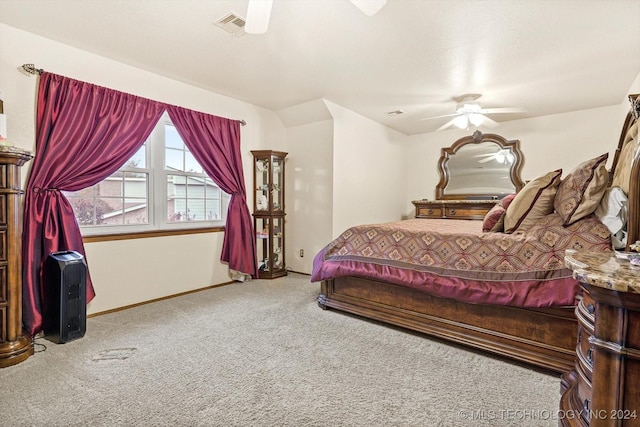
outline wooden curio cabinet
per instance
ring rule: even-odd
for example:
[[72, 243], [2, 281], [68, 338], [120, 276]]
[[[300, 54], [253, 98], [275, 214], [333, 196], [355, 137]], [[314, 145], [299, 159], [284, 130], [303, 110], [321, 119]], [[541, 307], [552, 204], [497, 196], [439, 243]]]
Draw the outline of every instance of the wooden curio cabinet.
[[23, 331], [22, 324], [22, 218], [21, 197], [23, 193], [20, 187], [20, 168], [24, 163], [32, 158], [31, 154], [27, 151], [10, 146], [0, 146], [0, 368], [14, 365], [23, 361], [33, 354], [33, 347], [31, 338]]
[[254, 160], [254, 205], [253, 212], [257, 243], [258, 271], [258, 278], [270, 279], [287, 275], [285, 260], [285, 159], [288, 153], [270, 150], [257, 150], [252, 152]]

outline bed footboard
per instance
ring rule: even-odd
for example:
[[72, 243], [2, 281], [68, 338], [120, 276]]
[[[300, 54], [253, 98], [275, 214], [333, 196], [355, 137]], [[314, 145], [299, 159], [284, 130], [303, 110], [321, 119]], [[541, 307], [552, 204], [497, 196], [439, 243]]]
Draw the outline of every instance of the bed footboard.
[[341, 277], [322, 282], [318, 303], [324, 309], [331, 308], [416, 331], [560, 373], [570, 370], [574, 365], [577, 334], [577, 322], [573, 313], [573, 307], [559, 308], [522, 308], [494, 305], [471, 304], [445, 298], [436, 297], [418, 290], [374, 280], [355, 277]]

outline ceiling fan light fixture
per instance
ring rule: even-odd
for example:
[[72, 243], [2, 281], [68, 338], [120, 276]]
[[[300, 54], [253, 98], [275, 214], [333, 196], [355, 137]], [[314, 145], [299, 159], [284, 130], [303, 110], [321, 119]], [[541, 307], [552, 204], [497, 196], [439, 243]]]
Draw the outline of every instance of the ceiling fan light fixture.
[[461, 115], [453, 119], [453, 124], [457, 127], [461, 129], [465, 129], [468, 128], [469, 122], [467, 115]]
[[485, 120], [485, 116], [481, 114], [477, 113], [470, 113], [469, 115], [468, 113], [469, 122], [473, 125], [477, 127], [483, 124]]
[[350, 0], [358, 9], [368, 16], [373, 16], [383, 8], [388, 0]]
[[245, 25], [245, 32], [251, 34], [262, 34], [266, 32], [268, 28], [272, 6], [273, 0], [249, 0], [248, 4], [246, 24]]

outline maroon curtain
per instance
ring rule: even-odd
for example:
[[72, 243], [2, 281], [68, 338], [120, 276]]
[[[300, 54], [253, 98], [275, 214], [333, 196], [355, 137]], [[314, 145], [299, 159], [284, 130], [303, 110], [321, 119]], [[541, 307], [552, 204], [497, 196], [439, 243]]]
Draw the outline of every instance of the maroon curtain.
[[170, 118], [190, 151], [206, 172], [222, 190], [231, 195], [227, 216], [221, 259], [229, 264], [229, 268], [257, 278], [256, 244], [252, 219], [247, 205], [240, 147], [240, 126], [239, 122], [174, 106], [167, 106]]
[[[64, 250], [73, 250], [85, 255], [82, 239], [71, 205], [61, 191], [76, 191], [98, 183], [113, 173], [127, 161], [145, 141], [158, 121], [165, 108], [164, 104], [49, 73], [43, 73], [40, 78], [37, 106], [36, 135], [36, 152], [25, 194], [23, 237], [23, 323], [26, 330], [33, 336], [42, 329], [42, 316], [47, 302], [40, 297], [43, 293], [42, 266], [49, 253]], [[87, 273], [87, 303], [95, 296], [90, 278]]]

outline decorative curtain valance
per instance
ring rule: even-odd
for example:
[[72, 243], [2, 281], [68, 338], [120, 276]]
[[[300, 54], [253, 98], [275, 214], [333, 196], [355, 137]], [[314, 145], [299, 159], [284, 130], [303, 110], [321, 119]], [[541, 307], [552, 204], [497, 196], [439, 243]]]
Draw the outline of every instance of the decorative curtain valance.
[[[164, 111], [168, 112], [186, 145], [217, 185], [231, 196], [228, 212], [221, 260], [228, 263], [230, 269], [255, 277], [257, 272], [253, 226], [247, 205], [241, 158], [239, 122], [177, 107], [49, 73], [43, 72], [40, 77], [37, 101], [36, 140], [36, 154], [25, 192], [23, 240], [23, 322], [26, 330], [33, 336], [42, 329], [42, 321], [47, 303], [44, 299], [43, 265], [49, 253], [65, 250], [74, 250], [86, 256], [80, 231], [70, 204], [62, 191], [75, 191], [94, 185], [112, 174], [126, 162], [146, 140]], [[89, 272], [87, 278], [87, 302], [91, 301], [95, 295]]]

